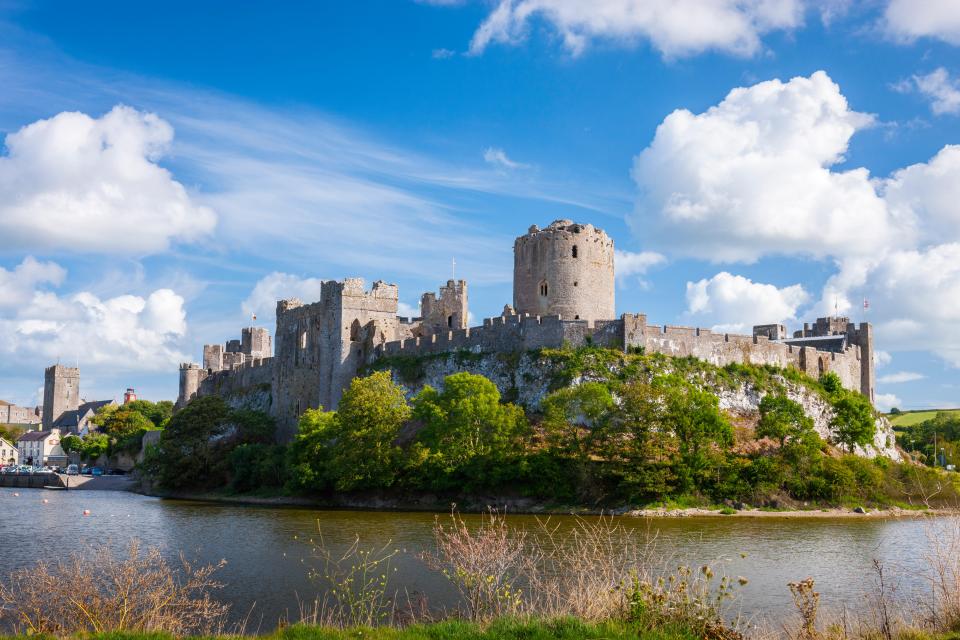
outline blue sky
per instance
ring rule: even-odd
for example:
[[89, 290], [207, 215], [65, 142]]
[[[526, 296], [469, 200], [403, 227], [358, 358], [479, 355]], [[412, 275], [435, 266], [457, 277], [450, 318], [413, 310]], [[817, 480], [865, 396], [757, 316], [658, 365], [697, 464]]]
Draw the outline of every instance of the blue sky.
[[469, 284], [474, 318], [495, 315], [511, 297], [512, 239], [530, 226], [565, 216], [605, 228], [619, 248], [617, 312], [646, 312], [653, 322], [707, 326], [749, 332], [751, 324], [782, 321], [793, 327], [838, 307], [860, 321], [865, 297], [877, 330], [881, 403], [913, 408], [960, 405], [960, 146], [960, 10], [958, 0], [848, 2], [792, 0], [548, 0], [286, 3], [278, 8], [252, 3], [42, 3], [0, 2], [0, 239], [0, 399], [35, 404], [44, 366], [58, 359], [82, 365], [84, 397], [117, 397], [129, 385], [153, 400], [176, 396], [178, 361], [199, 359], [201, 344], [235, 337], [253, 311], [269, 327], [276, 297], [315, 294], [319, 280], [359, 276], [396, 282], [407, 306], [449, 277], [452, 257]]

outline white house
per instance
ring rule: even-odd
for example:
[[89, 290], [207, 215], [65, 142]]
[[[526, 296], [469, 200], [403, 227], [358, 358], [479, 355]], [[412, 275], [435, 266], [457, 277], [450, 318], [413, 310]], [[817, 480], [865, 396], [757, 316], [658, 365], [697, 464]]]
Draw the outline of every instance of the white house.
[[69, 463], [68, 456], [62, 448], [60, 430], [56, 428], [44, 431], [30, 431], [23, 434], [17, 441], [17, 446], [19, 461], [22, 464], [34, 466], [53, 465], [65, 465]]
[[0, 438], [0, 466], [3, 466], [16, 464], [20, 456], [16, 447], [4, 438]]

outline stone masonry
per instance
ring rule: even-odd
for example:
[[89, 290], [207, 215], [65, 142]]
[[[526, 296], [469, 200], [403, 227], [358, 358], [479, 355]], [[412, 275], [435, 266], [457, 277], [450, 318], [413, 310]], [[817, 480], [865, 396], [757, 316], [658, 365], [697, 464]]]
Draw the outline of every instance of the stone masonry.
[[42, 424], [46, 427], [53, 425], [65, 412], [77, 410], [80, 404], [79, 391], [80, 373], [79, 368], [68, 367], [57, 364], [45, 369], [44, 391], [42, 417]]
[[277, 421], [279, 438], [289, 440], [294, 436], [298, 417], [309, 408], [335, 409], [343, 391], [363, 366], [385, 356], [415, 356], [463, 350], [479, 353], [503, 353], [588, 344], [701, 359], [718, 366], [734, 363], [765, 364], [796, 368], [816, 378], [827, 371], [836, 372], [845, 387], [859, 391], [874, 400], [873, 331], [868, 323], [853, 324], [846, 318], [821, 318], [789, 337], [784, 325], [756, 325], [752, 336], [716, 333], [708, 329], [648, 324], [644, 314], [626, 314], [615, 318], [614, 242], [599, 228], [558, 219], [543, 230], [534, 225], [514, 242], [514, 306], [506, 305], [502, 316], [483, 320], [482, 326], [468, 328], [467, 282], [450, 280], [435, 293], [421, 296], [422, 318], [398, 318], [398, 287], [378, 280], [366, 291], [362, 278], [322, 282], [320, 301], [306, 304], [297, 299], [277, 301], [275, 355], [270, 358], [270, 335], [262, 328], [243, 329], [241, 340], [203, 347], [203, 364], [181, 364], [179, 407], [195, 397], [216, 394], [237, 398], [255, 388], [270, 387], [269, 409]]
[[527, 234], [516, 239], [514, 246], [514, 279], [513, 306], [518, 314], [534, 316], [557, 315], [570, 320], [609, 320], [616, 317], [614, 304], [615, 286], [613, 241], [601, 230], [589, 225], [576, 224], [569, 220], [556, 220], [543, 230], [535, 225], [531, 226]]

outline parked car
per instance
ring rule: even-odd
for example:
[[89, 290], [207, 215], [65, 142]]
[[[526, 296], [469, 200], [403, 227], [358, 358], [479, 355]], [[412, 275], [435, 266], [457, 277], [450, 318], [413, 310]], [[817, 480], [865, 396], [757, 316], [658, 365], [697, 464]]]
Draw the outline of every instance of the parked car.
[[91, 467], [86, 466], [80, 471], [81, 475], [91, 475]]
[[79, 469], [78, 465], [74, 464], [69, 464], [66, 470], [66, 475], [70, 476], [79, 474]]
[[94, 476], [103, 476], [104, 472], [102, 468], [98, 467], [93, 467], [91, 470], [91, 475]]

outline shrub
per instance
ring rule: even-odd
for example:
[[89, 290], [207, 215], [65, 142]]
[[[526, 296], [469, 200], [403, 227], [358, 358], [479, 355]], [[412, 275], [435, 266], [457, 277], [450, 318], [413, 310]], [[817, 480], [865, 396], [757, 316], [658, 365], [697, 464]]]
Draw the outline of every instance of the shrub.
[[228, 606], [214, 601], [210, 593], [221, 586], [211, 578], [220, 564], [196, 568], [183, 560], [180, 568], [176, 569], [165, 561], [157, 548], [141, 551], [139, 544], [133, 541], [124, 554], [117, 555], [107, 543], [52, 563], [41, 561], [32, 567], [13, 570], [0, 584], [0, 619], [16, 633], [29, 635], [48, 634], [62, 637], [75, 634], [118, 632], [163, 632], [176, 635], [209, 634], [222, 631]]

